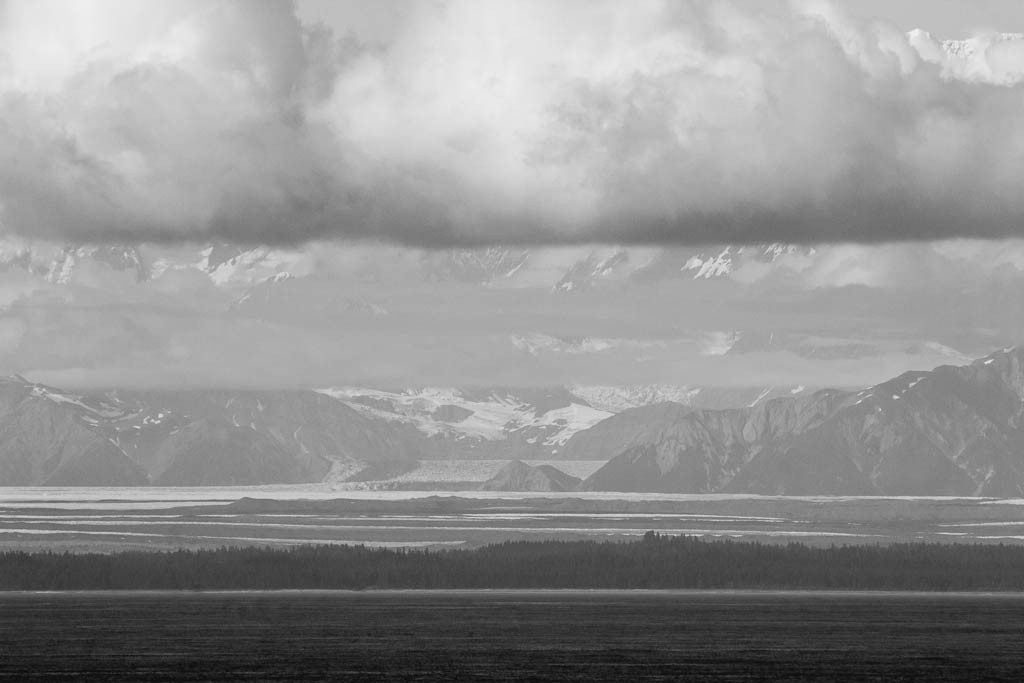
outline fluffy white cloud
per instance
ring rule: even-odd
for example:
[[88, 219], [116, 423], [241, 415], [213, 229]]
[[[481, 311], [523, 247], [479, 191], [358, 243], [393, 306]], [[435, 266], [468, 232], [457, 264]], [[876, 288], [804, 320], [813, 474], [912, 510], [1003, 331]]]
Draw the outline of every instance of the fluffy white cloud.
[[584, 0], [451, 0], [436, 3], [346, 2], [335, 30], [302, 24], [285, 0], [183, 0], [156, 4], [125, 0], [2, 0], [0, 12], [0, 221], [18, 233], [84, 240], [174, 241], [215, 237], [243, 242], [294, 243], [321, 236], [366, 237], [426, 245], [513, 242], [873, 241], [1018, 234], [1024, 224], [1024, 200], [1016, 188], [1024, 166], [1024, 40], [989, 38], [945, 46], [923, 32], [906, 36], [890, 26], [853, 21], [831, 3], [769, 3]]

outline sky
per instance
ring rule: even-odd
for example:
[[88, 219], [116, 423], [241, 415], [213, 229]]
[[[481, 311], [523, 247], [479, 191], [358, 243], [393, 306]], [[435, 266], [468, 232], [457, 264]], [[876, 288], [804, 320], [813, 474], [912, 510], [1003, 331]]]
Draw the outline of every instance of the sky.
[[[919, 29], [928, 31], [941, 39], [959, 39], [986, 32], [1024, 32], [1024, 7], [1015, 0], [847, 0], [838, 4], [853, 16], [865, 20], [879, 20], [889, 22], [904, 31]], [[307, 22], [320, 21], [342, 32], [353, 20], [354, 12], [350, 9], [355, 3], [332, 0], [299, 0], [296, 7], [300, 16]], [[386, 37], [393, 22], [388, 20], [386, 14], [361, 13], [367, 22], [362, 29]], [[749, 0], [745, 4], [769, 8], [776, 3], [763, 0]], [[401, 3], [392, 3], [392, 7], [399, 8]]]
[[[588, 384], [853, 385], [976, 355], [1024, 337], [1016, 306], [1024, 274], [1024, 40], [996, 34], [1024, 30], [1024, 5], [1004, 0], [618, 2], [614, 0], [451, 0], [423, 4], [385, 0], [166, 0], [0, 0], [0, 370], [67, 385], [210, 386]], [[144, 268], [127, 267], [102, 249], [138, 255]], [[721, 261], [715, 277], [694, 279], [703, 265]], [[233, 255], [224, 262], [210, 256], [209, 245]]]
[[340, 2], [331, 11], [330, 22], [315, 28], [284, 0], [175, 0], [152, 10], [129, 0], [79, 0], [70, 12], [61, 0], [5, 0], [0, 28], [0, 112], [7, 124], [0, 136], [2, 221], [18, 235], [73, 240], [180, 242], [213, 238], [244, 243], [298, 244], [315, 238], [378, 239], [416, 246], [442, 247], [505, 244], [701, 244], [718, 241], [863, 242], [1019, 235], [1024, 204], [1015, 184], [1022, 170], [1024, 46], [984, 37], [953, 57], [930, 35], [907, 35], [903, 26], [871, 20], [825, 0], [679, 3], [649, 0], [626, 4], [612, 0], [452, 0], [438, 3]]
[[854, 0], [844, 4], [851, 12], [866, 19], [878, 19], [890, 22], [904, 30], [923, 29], [943, 39], [959, 39], [986, 32], [1024, 32], [1024, 6], [1012, 0]]

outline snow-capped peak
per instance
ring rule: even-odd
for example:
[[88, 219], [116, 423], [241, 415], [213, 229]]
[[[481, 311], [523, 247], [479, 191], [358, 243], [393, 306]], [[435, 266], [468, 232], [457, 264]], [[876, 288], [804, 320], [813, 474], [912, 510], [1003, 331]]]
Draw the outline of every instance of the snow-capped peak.
[[706, 256], [702, 254], [693, 256], [685, 262], [681, 269], [683, 271], [694, 271], [693, 279], [707, 279], [731, 274], [733, 267], [732, 246], [726, 246], [718, 255]]

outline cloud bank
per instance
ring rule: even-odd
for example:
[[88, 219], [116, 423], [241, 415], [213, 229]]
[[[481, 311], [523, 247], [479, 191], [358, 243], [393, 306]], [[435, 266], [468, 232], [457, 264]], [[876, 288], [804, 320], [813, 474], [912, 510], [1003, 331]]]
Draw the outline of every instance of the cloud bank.
[[454, 0], [428, 3], [344, 2], [337, 26], [305, 25], [284, 0], [180, 0], [156, 4], [125, 0], [0, 0], [0, 223], [20, 235], [73, 241], [299, 243], [316, 238], [364, 238], [424, 246], [510, 244], [884, 241], [1019, 236], [1024, 230], [1024, 82], [1024, 39], [991, 36], [946, 46], [927, 34], [853, 20], [828, 3], [683, 2], [594, 0]]

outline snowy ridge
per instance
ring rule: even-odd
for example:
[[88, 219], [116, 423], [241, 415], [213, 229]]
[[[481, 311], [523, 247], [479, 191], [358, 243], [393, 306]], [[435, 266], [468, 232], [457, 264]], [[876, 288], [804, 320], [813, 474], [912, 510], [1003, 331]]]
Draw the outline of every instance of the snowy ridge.
[[[419, 261], [420, 276], [426, 281], [452, 281], [477, 284], [490, 288], [542, 288], [560, 294], [589, 291], [600, 286], [630, 283], [636, 278], [649, 278], [657, 267], [659, 275], [701, 280], [730, 277], [742, 263], [751, 260], [769, 264], [788, 254], [813, 250], [786, 244], [722, 245], [704, 252], [663, 248], [607, 246], [535, 250], [494, 247], [483, 249], [456, 249], [422, 254]], [[53, 284], [70, 284], [75, 271], [87, 265], [134, 273], [139, 281], [158, 278], [173, 272], [200, 272], [220, 288], [244, 290], [286, 271], [299, 279], [312, 274], [316, 264], [308, 249], [289, 250], [266, 247], [247, 248], [215, 243], [198, 248], [118, 245], [68, 245], [7, 237], [0, 239], [0, 269], [21, 268]]]
[[66, 285], [73, 281], [75, 273], [83, 264], [96, 265], [113, 271], [131, 273], [137, 282], [145, 280], [150, 276], [150, 272], [138, 248], [127, 245], [81, 245], [34, 242], [7, 235], [0, 238], [0, 270], [22, 269], [51, 284]]
[[781, 243], [770, 243], [758, 245], [747, 246], [725, 245], [719, 252], [710, 254], [701, 253], [688, 258], [680, 268], [681, 272], [691, 274], [694, 280], [708, 280], [732, 275], [743, 261], [747, 260], [770, 264], [785, 256], [800, 253], [812, 255], [816, 252], [813, 248]]
[[733, 269], [733, 261], [731, 251], [732, 247], [727, 246], [723, 251], [716, 255], [709, 256], [699, 255], [693, 256], [685, 262], [680, 270], [687, 271], [694, 271], [693, 279], [707, 279], [729, 275]]
[[212, 259], [213, 247], [204, 250], [201, 255], [206, 259], [201, 262], [202, 269], [206, 271], [214, 283], [221, 286], [233, 283], [253, 285], [262, 280], [279, 275], [283, 272], [293, 268], [303, 257], [302, 253], [266, 248], [260, 248], [247, 250], [221, 262]]
[[32, 396], [44, 399], [54, 403], [65, 404], [80, 409], [94, 419], [110, 420], [124, 418], [132, 412], [114, 402], [109, 402], [68, 392], [39, 384], [30, 384]]

